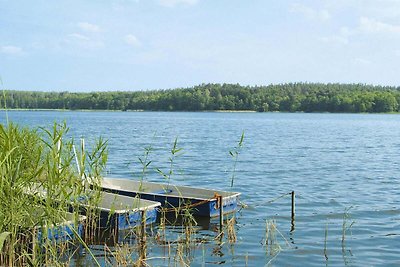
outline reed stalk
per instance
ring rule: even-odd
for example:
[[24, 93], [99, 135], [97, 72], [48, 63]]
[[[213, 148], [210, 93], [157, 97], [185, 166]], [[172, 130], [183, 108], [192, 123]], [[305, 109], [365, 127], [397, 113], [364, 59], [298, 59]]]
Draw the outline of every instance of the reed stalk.
[[[68, 226], [73, 233], [73, 237], [68, 234], [57, 241], [46, 233], [61, 235], [57, 231], [65, 220], [66, 213], [84, 191], [81, 176], [77, 174], [73, 163], [72, 140], [64, 140], [68, 130], [65, 124], [54, 124], [52, 128], [44, 128], [36, 129], [22, 128], [12, 123], [0, 126], [0, 265], [24, 266], [28, 265], [35, 266], [45, 265], [58, 266], [69, 264], [78, 250], [77, 245], [84, 243], [82, 239], [76, 240], [74, 236], [78, 237], [78, 225], [80, 224], [79, 209], [73, 209], [73, 224]], [[91, 177], [98, 176], [103, 167], [105, 150], [100, 150], [94, 153], [99, 156], [101, 161], [93, 157], [88, 160], [89, 166], [82, 169], [91, 171]], [[32, 192], [39, 187], [47, 193], [43, 196]]]
[[244, 138], [244, 130], [242, 133], [239, 141], [238, 144], [233, 150], [229, 151], [230, 156], [231, 156], [234, 161], [233, 169], [232, 170], [231, 183], [231, 187], [233, 187], [236, 174], [236, 170], [238, 159], [238, 157], [243, 146]]
[[228, 242], [231, 244], [236, 243], [237, 239], [236, 230], [235, 231], [236, 219], [234, 215], [232, 218], [228, 219], [227, 224], [227, 234]]
[[286, 239], [282, 234], [277, 228], [275, 220], [266, 220], [265, 240], [264, 244], [266, 248], [266, 252], [271, 258], [267, 264], [268, 265], [277, 257], [282, 250], [283, 249], [281, 245], [279, 244], [278, 240], [278, 236], [285, 241], [285, 246], [290, 246], [289, 242]]
[[347, 232], [350, 232], [351, 235], [351, 231], [352, 227], [354, 224], [356, 222], [351, 219], [351, 215], [349, 211], [352, 209], [352, 206], [351, 206], [347, 208], [346, 207], [343, 215], [342, 232], [342, 236], [341, 243], [342, 251], [342, 255], [344, 263], [347, 266], [349, 264], [348, 253], [348, 251], [351, 256], [351, 250], [347, 250], [346, 247]]
[[356, 221], [351, 221], [351, 216], [349, 212], [352, 207], [350, 207], [345, 209], [343, 216], [342, 231], [342, 240], [341, 238], [342, 245], [343, 251], [344, 249], [346, 240], [347, 232], [350, 231], [355, 222]]
[[328, 223], [326, 223], [325, 232], [324, 237], [325, 235], [324, 242], [324, 254], [326, 262], [328, 262], [328, 250], [327, 246], [328, 232]]
[[176, 137], [173, 143], [173, 145], [170, 151], [171, 154], [168, 161], [169, 161], [169, 168], [168, 172], [165, 172], [160, 169], [156, 169], [161, 176], [167, 181], [167, 186], [166, 190], [170, 189], [169, 188], [171, 178], [173, 175], [175, 171], [175, 162], [176, 158], [180, 156], [182, 154], [182, 150], [184, 149], [178, 147], [178, 137]]

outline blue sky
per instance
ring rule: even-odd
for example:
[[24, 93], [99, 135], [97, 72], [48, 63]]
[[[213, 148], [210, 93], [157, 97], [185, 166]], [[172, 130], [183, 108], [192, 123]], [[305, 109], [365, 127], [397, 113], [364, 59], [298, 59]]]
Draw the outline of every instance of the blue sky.
[[203, 83], [239, 83], [245, 85], [262, 85], [292, 82], [324, 82], [359, 83], [400, 86], [400, 0], [394, 0], [240, 0], [112, 0], [82, 1], [70, 0], [46, 1], [0, 0], [0, 75], [5, 89], [53, 91], [94, 91], [163, 89], [192, 86]]

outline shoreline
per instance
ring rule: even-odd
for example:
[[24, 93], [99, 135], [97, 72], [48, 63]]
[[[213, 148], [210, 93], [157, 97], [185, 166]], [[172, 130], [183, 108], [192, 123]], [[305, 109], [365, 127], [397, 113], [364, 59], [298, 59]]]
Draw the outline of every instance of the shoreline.
[[111, 110], [95, 109], [97, 110], [89, 109], [73, 109], [75, 110], [67, 109], [7, 109], [1, 108], [0, 111], [2, 112], [25, 111], [40, 112], [38, 111], [57, 112], [164, 112], [190, 113], [275, 113], [292, 114], [296, 114], [300, 113], [305, 114], [372, 114], [394, 114], [392, 115], [400, 114], [400, 112], [376, 112], [372, 113], [364, 112], [356, 112], [352, 113], [348, 112], [329, 112], [325, 111], [315, 112], [310, 112], [298, 111], [294, 112], [282, 111], [272, 111], [260, 112], [252, 110], [209, 110], [189, 111], [177, 110], [173, 111], [155, 110], [125, 110], [127, 111], [119, 110]]
[[232, 113], [257, 113], [257, 111], [249, 110], [215, 110], [193, 111], [187, 111], [177, 110], [173, 111], [155, 110], [130, 110], [122, 111], [124, 110], [95, 109], [97, 110], [89, 109], [73, 109], [75, 110], [67, 109], [15, 109], [7, 109], [1, 108], [0, 111], [49, 111], [68, 112], [72, 112], [76, 111], [83, 112], [205, 112]]

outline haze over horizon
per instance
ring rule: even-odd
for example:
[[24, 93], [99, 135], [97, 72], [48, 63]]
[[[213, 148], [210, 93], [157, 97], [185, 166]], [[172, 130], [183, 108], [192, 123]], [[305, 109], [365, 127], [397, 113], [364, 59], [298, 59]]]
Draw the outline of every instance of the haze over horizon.
[[40, 0], [35, 2], [0, 0], [0, 75], [5, 89], [51, 91], [98, 91], [163, 89], [194, 86], [203, 83], [238, 83], [244, 85], [262, 85], [297, 82], [344, 83], [359, 83], [396, 86], [400, 84], [400, 1], [388, 0], [284, 1], [253, 1], [223, 0], [219, 1], [199, 0], [123, 0], [87, 2], [62, 0], [54, 2]]

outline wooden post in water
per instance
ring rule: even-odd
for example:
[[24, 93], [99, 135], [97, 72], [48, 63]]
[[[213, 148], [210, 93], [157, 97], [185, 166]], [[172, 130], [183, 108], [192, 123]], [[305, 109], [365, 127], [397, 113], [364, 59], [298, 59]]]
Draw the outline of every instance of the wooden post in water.
[[291, 230], [290, 230], [291, 232], [295, 230], [295, 193], [293, 190], [291, 193]]
[[220, 221], [220, 231], [222, 234], [223, 230], [223, 202], [222, 200], [223, 198], [220, 194], [218, 197], [219, 207], [220, 219], [219, 217]]
[[139, 255], [140, 265], [138, 266], [145, 266], [144, 261], [145, 263], [146, 257], [146, 230], [145, 232], [146, 226], [146, 212], [147, 211], [143, 210], [141, 212], [141, 224], [139, 244]]
[[294, 218], [295, 216], [295, 193], [293, 190], [291, 193], [291, 200], [292, 198], [291, 206], [292, 204], [291, 209], [291, 217]]

